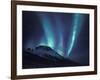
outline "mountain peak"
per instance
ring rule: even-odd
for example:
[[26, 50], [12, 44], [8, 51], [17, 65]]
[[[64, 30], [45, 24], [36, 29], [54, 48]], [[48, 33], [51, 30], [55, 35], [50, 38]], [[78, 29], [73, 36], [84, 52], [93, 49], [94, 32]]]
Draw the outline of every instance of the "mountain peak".
[[43, 46], [41, 45], [37, 47], [34, 49], [39, 50], [44, 50], [48, 51], [53, 50], [53, 49], [47, 46]]

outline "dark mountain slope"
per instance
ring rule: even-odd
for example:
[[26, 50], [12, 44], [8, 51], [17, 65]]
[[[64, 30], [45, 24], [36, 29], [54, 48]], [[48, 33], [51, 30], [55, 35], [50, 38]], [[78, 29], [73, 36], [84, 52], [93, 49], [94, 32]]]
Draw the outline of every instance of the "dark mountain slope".
[[23, 51], [23, 61], [22, 59], [23, 63], [23, 68], [40, 68], [55, 67], [61, 67], [76, 66], [81, 66], [79, 64], [75, 62], [63, 57], [60, 55], [55, 51], [49, 47], [43, 46], [38, 46], [40, 47], [36, 47], [34, 50], [28, 49]]

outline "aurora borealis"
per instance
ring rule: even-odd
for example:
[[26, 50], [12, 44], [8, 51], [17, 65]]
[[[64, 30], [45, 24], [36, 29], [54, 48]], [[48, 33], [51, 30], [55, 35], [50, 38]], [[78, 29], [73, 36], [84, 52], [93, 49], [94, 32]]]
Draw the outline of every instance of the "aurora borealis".
[[70, 42], [68, 46], [69, 46], [67, 55], [69, 56], [73, 47], [74, 47], [74, 43], [78, 35], [80, 30], [81, 30], [81, 26], [83, 22], [84, 24], [84, 15], [79, 14], [75, 14], [74, 16], [73, 27], [72, 32], [71, 36], [72, 34], [70, 41], [69, 39]]
[[34, 48], [40, 45], [43, 45], [48, 46], [53, 49], [62, 56], [66, 58], [66, 57], [76, 61], [77, 62], [85, 64], [89, 64], [89, 14], [71, 13], [67, 13], [49, 12], [43, 12], [27, 11], [23, 11], [23, 30], [23, 48]]

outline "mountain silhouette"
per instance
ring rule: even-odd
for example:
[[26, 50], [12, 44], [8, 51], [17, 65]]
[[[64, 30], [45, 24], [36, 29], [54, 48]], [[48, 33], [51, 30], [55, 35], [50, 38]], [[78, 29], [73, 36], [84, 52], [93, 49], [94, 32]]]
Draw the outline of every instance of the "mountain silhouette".
[[34, 49], [28, 48], [29, 49], [24, 49], [23, 52], [23, 59], [22, 57], [23, 61], [22, 59], [23, 63], [22, 61], [23, 65], [22, 67], [26, 69], [27, 68], [40, 68], [55, 67], [61, 67], [76, 66], [81, 66], [81, 65], [73, 61], [63, 57], [64, 56], [59, 55], [56, 51], [51, 48], [47, 46], [39, 46]]

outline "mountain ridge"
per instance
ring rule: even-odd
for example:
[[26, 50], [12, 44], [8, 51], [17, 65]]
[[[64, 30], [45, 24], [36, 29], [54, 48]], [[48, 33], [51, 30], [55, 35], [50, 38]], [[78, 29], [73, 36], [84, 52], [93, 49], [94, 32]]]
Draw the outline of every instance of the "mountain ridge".
[[55, 67], [62, 67], [75, 66], [79, 66], [79, 64], [75, 62], [63, 57], [60, 55], [55, 51], [49, 47], [43, 46], [39, 46], [34, 49], [29, 49], [29, 48], [23, 51], [23, 59], [22, 57], [23, 61], [22, 59], [23, 63], [23, 68], [40, 68]]

